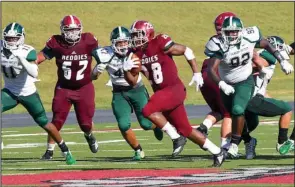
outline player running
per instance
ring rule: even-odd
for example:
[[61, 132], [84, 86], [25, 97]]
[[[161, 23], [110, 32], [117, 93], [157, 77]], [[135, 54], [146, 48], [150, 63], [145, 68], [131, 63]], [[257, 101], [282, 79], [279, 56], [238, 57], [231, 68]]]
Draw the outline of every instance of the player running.
[[92, 72], [92, 79], [97, 79], [100, 74], [106, 69], [111, 79], [113, 89], [112, 108], [114, 114], [118, 123], [118, 126], [123, 137], [135, 152], [132, 160], [140, 160], [145, 157], [144, 151], [136, 138], [135, 134], [131, 127], [130, 115], [134, 111], [141, 127], [145, 130], [153, 130], [156, 138], [159, 140], [163, 140], [163, 132], [159, 129], [143, 116], [142, 112], [143, 106], [147, 103], [149, 98], [148, 93], [143, 83], [141, 75], [138, 75], [136, 80], [130, 84], [125, 80], [123, 66], [124, 59], [128, 57], [131, 44], [131, 38], [129, 30], [124, 27], [120, 26], [113, 29], [111, 33], [110, 38], [112, 45], [97, 49], [94, 54], [97, 64]]
[[[64, 124], [72, 105], [74, 105], [74, 108], [80, 128], [84, 132], [84, 136], [88, 143], [90, 149], [92, 153], [96, 153], [98, 150], [98, 144], [92, 132], [93, 123], [92, 120], [95, 110], [95, 93], [91, 78], [91, 73], [92, 53], [98, 46], [97, 39], [90, 33], [82, 33], [82, 23], [76, 16], [70, 15], [66, 15], [62, 20], [60, 24], [61, 35], [53, 35], [46, 43], [46, 45], [43, 50], [38, 53], [37, 63], [39, 64], [46, 60], [49, 60], [55, 57], [57, 68], [58, 68], [57, 73], [58, 79], [56, 84], [52, 106], [53, 116], [52, 122], [59, 131]], [[55, 145], [51, 137], [48, 135], [48, 143], [46, 152], [41, 158], [47, 160], [52, 159], [52, 158]]]
[[[203, 80], [201, 74], [197, 72], [196, 60], [192, 50], [190, 48], [180, 44], [174, 43], [168, 35], [162, 34], [155, 36], [154, 28], [150, 22], [140, 20], [133, 23], [131, 27], [131, 32], [132, 44], [135, 49], [135, 54], [141, 59], [142, 69], [150, 82], [154, 92], [150, 99], [143, 109], [143, 115], [169, 135], [172, 140], [176, 140], [181, 138], [181, 150], [186, 142], [185, 137], [189, 138], [193, 142], [201, 147], [202, 149], [207, 150], [214, 155], [214, 161], [213, 166], [217, 167], [221, 166], [225, 158], [225, 152], [218, 147], [198, 131], [192, 128], [188, 120], [184, 105], [184, 101], [186, 96], [186, 89], [179, 77], [176, 65], [171, 56], [177, 56], [184, 55], [191, 67], [193, 72], [193, 76], [191, 84], [195, 83], [197, 88], [203, 85]], [[134, 61], [128, 59], [125, 63], [133, 65]], [[175, 127], [180, 136], [173, 130]], [[131, 76], [131, 72], [126, 73]], [[175, 156], [174, 152], [171, 156]]]
[[[32, 46], [25, 44], [25, 31], [23, 26], [18, 23], [14, 22], [6, 26], [3, 31], [3, 39], [0, 43], [1, 51], [1, 64], [5, 87], [1, 91], [1, 100], [2, 104], [1, 111], [2, 113], [15, 107], [19, 104], [23, 105], [36, 123], [48, 133], [52, 137], [52, 141], [57, 143], [61, 150], [63, 155], [66, 159], [66, 164], [71, 165], [76, 162], [67, 146], [60, 135], [60, 133], [52, 123], [48, 123], [48, 119], [39, 95], [36, 88], [35, 83], [37, 81], [38, 71], [38, 67], [35, 63], [37, 58], [36, 51]], [[1, 147], [3, 148], [3, 143]]]

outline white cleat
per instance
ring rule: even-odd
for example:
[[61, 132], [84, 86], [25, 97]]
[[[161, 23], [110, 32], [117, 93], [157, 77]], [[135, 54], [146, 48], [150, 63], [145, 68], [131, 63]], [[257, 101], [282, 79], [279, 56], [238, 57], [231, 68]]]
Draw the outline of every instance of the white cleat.
[[229, 158], [234, 159], [238, 159], [240, 155], [238, 152], [238, 145], [237, 145], [233, 143], [231, 143], [229, 147], [228, 152], [227, 153], [229, 154], [227, 154]]

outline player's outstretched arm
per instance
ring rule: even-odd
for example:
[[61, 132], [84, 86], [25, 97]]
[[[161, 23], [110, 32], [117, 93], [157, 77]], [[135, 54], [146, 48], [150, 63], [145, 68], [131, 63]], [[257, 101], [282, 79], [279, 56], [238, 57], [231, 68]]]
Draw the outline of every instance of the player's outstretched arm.
[[289, 74], [294, 71], [294, 69], [292, 65], [287, 61], [289, 60], [284, 59], [284, 58], [279, 51], [274, 48], [269, 42], [269, 41], [263, 38], [259, 41], [259, 45], [260, 47], [265, 49], [269, 52], [274, 55], [274, 56], [279, 62], [281, 66], [282, 71], [286, 72], [285, 73], [285, 74]]
[[192, 80], [190, 81], [189, 86], [193, 85], [195, 82], [196, 87], [196, 91], [198, 91], [200, 86], [201, 87], [202, 87], [204, 83], [201, 73], [197, 71], [197, 65], [195, 56], [192, 50], [188, 47], [180, 44], [174, 43], [173, 44], [173, 45], [167, 49], [165, 50], [164, 48], [164, 52], [171, 55], [176, 56], [184, 55], [192, 70], [193, 74]]

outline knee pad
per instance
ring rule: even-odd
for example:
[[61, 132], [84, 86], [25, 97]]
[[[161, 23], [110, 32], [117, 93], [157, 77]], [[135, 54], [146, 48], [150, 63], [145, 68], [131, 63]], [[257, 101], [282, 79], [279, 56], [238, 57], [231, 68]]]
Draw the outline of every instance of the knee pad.
[[47, 123], [48, 125], [48, 119], [45, 113], [43, 115], [43, 113], [39, 115], [35, 117], [34, 116], [34, 120], [40, 127], [44, 127]]
[[240, 116], [244, 114], [245, 109], [243, 108], [239, 105], [234, 105], [232, 109], [232, 115], [236, 116]]
[[129, 124], [123, 123], [118, 122], [118, 126], [120, 131], [123, 132], [125, 132], [129, 130], [131, 126], [130, 122]]
[[92, 122], [88, 123], [90, 122], [86, 123], [83, 123], [79, 124], [81, 130], [86, 133], [90, 132], [92, 128]]
[[139, 119], [140, 127], [141, 125], [142, 129], [147, 130], [151, 130], [152, 126], [152, 124], [148, 119], [144, 118], [140, 120]]

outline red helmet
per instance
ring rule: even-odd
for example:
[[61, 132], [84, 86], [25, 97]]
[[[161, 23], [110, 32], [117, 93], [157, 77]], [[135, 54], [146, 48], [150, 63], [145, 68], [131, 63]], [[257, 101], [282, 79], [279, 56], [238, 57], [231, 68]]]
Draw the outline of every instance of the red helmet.
[[217, 34], [219, 35], [221, 34], [221, 30], [223, 22], [226, 18], [232, 16], [236, 17], [236, 15], [234, 13], [230, 12], [224, 12], [220, 14], [215, 18], [215, 19], [214, 23]]
[[62, 19], [60, 24], [60, 28], [62, 35], [64, 38], [66, 42], [73, 45], [79, 42], [81, 38], [82, 30], [82, 24], [80, 20], [76, 16], [72, 15], [67, 15]]
[[133, 23], [130, 29], [131, 34], [131, 38], [132, 46], [136, 48], [141, 47], [148, 42], [154, 38], [155, 34], [155, 32], [153, 26], [150, 22], [141, 20], [138, 20]]

